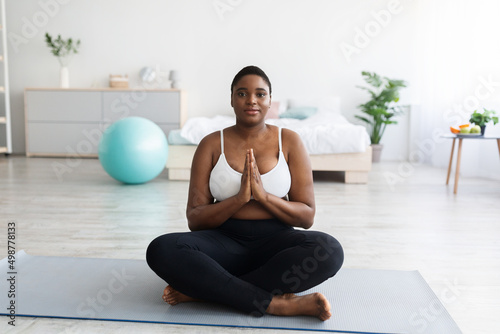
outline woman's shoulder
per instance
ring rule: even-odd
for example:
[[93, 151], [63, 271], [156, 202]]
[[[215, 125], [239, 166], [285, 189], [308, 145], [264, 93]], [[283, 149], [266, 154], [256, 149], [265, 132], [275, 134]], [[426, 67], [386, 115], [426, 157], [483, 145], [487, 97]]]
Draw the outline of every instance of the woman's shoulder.
[[208, 166], [212, 163], [217, 160], [217, 157], [221, 154], [220, 143], [220, 131], [216, 131], [207, 135], [201, 140], [196, 149], [193, 159], [193, 164], [200, 165], [200, 164]]
[[198, 150], [211, 151], [211, 152], [218, 151], [220, 152], [220, 147], [221, 139], [220, 130], [217, 130], [207, 135], [202, 139], [198, 145]]
[[287, 128], [282, 128], [282, 134], [281, 132], [283, 143], [287, 142], [289, 144], [293, 145], [297, 143], [297, 142], [301, 142], [301, 139], [297, 132]]
[[283, 139], [286, 137], [291, 140], [293, 140], [300, 139], [299, 135], [294, 131], [290, 129], [283, 127], [279, 127], [275, 125], [270, 124], [266, 124], [270, 130], [271, 129], [274, 133], [278, 133], [281, 128], [281, 135]]
[[298, 133], [294, 131], [287, 128], [282, 128], [282, 150], [286, 157], [287, 161], [293, 156], [299, 159], [303, 159], [308, 155], [305, 149], [304, 144], [301, 138]]
[[217, 130], [207, 135], [201, 140], [199, 145], [204, 145], [209, 144], [216, 141], [220, 141], [220, 130]]
[[206, 152], [208, 151], [218, 155], [221, 153], [221, 130], [218, 130], [211, 133], [210, 133], [204, 137], [203, 138], [198, 145], [198, 150], [202, 150]]

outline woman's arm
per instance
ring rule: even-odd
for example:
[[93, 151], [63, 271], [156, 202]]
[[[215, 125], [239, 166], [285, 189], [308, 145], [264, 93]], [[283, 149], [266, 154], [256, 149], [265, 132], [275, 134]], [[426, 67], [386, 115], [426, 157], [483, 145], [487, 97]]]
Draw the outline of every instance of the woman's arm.
[[285, 156], [288, 156], [288, 164], [291, 176], [291, 187], [288, 195], [289, 201], [283, 199], [268, 193], [263, 188], [255, 158], [251, 151], [249, 166], [251, 170], [251, 184], [253, 197], [257, 201], [274, 216], [281, 221], [292, 226], [301, 227], [307, 229], [313, 225], [315, 212], [315, 202], [314, 195], [312, 171], [308, 154], [298, 134], [288, 129], [282, 129], [283, 147]]
[[192, 163], [187, 208], [186, 212], [187, 216], [189, 229], [193, 231], [197, 230], [210, 229], [216, 228], [232, 216], [244, 206], [250, 200], [251, 192], [250, 187], [249, 170], [245, 168], [242, 178], [242, 185], [238, 194], [223, 201], [214, 203], [214, 200], [210, 192], [209, 183], [210, 173], [213, 167], [214, 146], [216, 148], [220, 137], [216, 132], [202, 139], [194, 155]]

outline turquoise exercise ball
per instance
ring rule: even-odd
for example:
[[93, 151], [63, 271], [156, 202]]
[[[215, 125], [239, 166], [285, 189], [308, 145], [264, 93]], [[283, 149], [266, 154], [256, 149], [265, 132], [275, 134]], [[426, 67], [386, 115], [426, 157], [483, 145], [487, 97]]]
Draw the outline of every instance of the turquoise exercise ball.
[[106, 129], [99, 143], [98, 154], [100, 162], [105, 171], [112, 177], [117, 180], [127, 184], [139, 184], [147, 182], [153, 179], [159, 175], [165, 167], [168, 155], [168, 143], [165, 135], [162, 129], [152, 121], [141, 117], [128, 117], [115, 122]]

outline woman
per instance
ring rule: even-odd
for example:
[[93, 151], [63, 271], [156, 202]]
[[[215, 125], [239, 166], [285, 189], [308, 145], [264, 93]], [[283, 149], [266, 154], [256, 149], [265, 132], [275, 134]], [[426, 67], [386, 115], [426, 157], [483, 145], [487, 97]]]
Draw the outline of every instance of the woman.
[[330, 303], [320, 292], [298, 297], [294, 294], [314, 287], [337, 273], [343, 262], [343, 250], [337, 240], [325, 233], [295, 229], [295, 227], [306, 229], [312, 227], [315, 210], [312, 173], [307, 152], [296, 132], [266, 124], [265, 117], [271, 105], [271, 84], [266, 74], [259, 67], [249, 66], [242, 69], [235, 77], [231, 86], [231, 104], [236, 116], [236, 125], [208, 135], [201, 141], [193, 158], [187, 208], [188, 225], [191, 232], [167, 234], [156, 238], [147, 249], [147, 262], [152, 269], [169, 284], [164, 291], [163, 300], [170, 304], [199, 300], [221, 303], [254, 315], [270, 314], [277, 315], [310, 315], [326, 321], [331, 316]]

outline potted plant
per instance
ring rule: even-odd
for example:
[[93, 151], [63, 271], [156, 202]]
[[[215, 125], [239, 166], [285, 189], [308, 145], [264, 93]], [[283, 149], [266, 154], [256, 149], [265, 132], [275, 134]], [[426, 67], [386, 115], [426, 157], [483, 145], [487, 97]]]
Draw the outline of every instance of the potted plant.
[[387, 78], [374, 73], [363, 71], [362, 76], [367, 83], [372, 86], [371, 88], [359, 86], [356, 86], [368, 92], [371, 97], [369, 101], [358, 106], [365, 115], [361, 116], [357, 114], [355, 117], [367, 123], [372, 145], [372, 162], [379, 162], [381, 151], [383, 147], [380, 142], [385, 131], [387, 125], [392, 124], [397, 124], [393, 117], [403, 112], [407, 106], [395, 105], [399, 100], [399, 90], [406, 86], [406, 82], [402, 80], [396, 80]]
[[60, 77], [60, 84], [61, 88], [69, 88], [69, 74], [67, 66], [68, 66], [74, 54], [78, 53], [78, 49], [80, 45], [80, 40], [75, 41], [71, 38], [66, 39], [62, 39], [61, 35], [58, 35], [56, 39], [52, 38], [49, 33], [45, 33], [45, 41], [47, 45], [51, 50], [51, 53], [57, 57], [59, 61], [61, 66]]
[[483, 107], [484, 112], [482, 113], [481, 113], [476, 110], [473, 113], [469, 121], [471, 123], [477, 125], [481, 128], [481, 135], [485, 136], [484, 135], [487, 122], [488, 123], [493, 120], [493, 124], [496, 125], [499, 121], [498, 117], [492, 115], [496, 114], [496, 112], [492, 110], [488, 110], [484, 108]]

